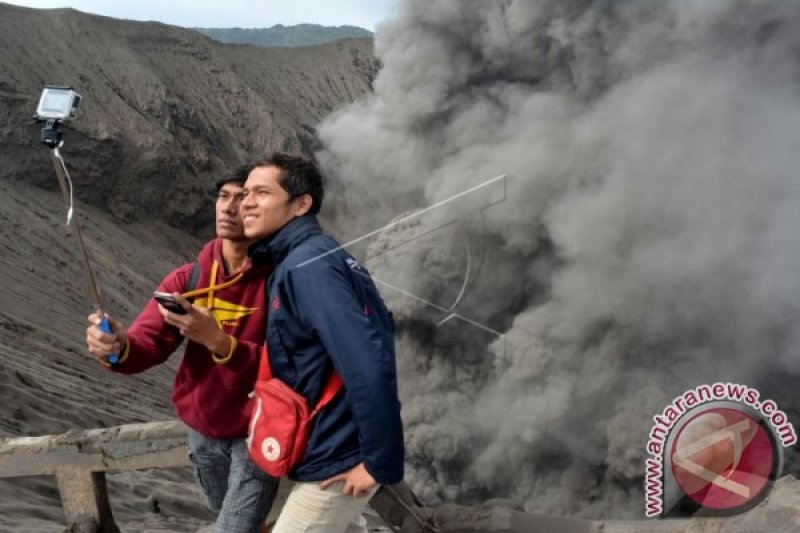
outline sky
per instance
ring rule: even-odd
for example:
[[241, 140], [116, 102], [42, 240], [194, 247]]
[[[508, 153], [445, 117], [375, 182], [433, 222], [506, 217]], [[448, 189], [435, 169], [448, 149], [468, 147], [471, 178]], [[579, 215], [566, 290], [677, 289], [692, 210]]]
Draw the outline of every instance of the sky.
[[146, 21], [157, 21], [185, 27], [235, 27], [254, 28], [269, 27], [276, 24], [291, 25], [303, 23], [313, 23], [330, 26], [353, 25], [374, 31], [378, 23], [388, 17], [399, 0], [293, 0], [289, 2], [282, 0], [229, 0], [223, 1], [199, 0], [118, 0], [113, 2], [105, 0], [42, 0], [16, 1], [2, 0], [6, 3], [35, 8], [49, 8], [70, 7], [81, 11], [118, 18]]

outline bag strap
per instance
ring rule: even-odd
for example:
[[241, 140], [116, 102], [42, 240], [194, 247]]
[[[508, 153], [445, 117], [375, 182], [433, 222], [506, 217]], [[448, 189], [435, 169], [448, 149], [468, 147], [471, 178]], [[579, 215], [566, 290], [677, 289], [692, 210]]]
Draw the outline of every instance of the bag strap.
[[200, 272], [200, 265], [198, 261], [195, 261], [193, 265], [186, 285], [183, 292], [190, 292], [196, 289], [199, 280]]
[[268, 351], [265, 340], [265, 344], [262, 346], [261, 355], [257, 377], [257, 381], [267, 381], [273, 378], [271, 371], [268, 358]]
[[313, 417], [327, 405], [336, 395], [343, 385], [340, 375], [334, 371], [329, 378], [323, 391], [323, 393], [316, 407], [312, 412], [310, 416]]
[[[333, 399], [342, 387], [343, 383], [339, 374], [334, 371], [328, 379], [320, 399], [317, 405], [310, 415], [312, 418], [321, 410]], [[269, 362], [269, 357], [268, 350], [266, 343], [262, 346], [261, 358], [259, 366], [257, 381], [267, 381], [273, 378]]]

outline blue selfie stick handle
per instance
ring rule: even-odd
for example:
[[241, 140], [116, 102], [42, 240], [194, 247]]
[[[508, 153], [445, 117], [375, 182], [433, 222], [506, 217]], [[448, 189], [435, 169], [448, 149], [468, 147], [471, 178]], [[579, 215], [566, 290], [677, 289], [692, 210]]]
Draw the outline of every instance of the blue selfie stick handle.
[[[113, 332], [109, 321], [107, 317], [103, 316], [99, 326], [101, 330], [105, 333], [112, 334]], [[115, 353], [107, 355], [107, 361], [112, 365], [118, 364], [119, 360], [119, 355]]]

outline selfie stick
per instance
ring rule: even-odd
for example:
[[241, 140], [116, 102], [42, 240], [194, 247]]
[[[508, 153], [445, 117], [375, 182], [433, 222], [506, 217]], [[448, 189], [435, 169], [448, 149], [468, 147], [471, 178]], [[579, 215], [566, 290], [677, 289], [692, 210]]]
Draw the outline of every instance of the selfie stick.
[[[82, 238], [79, 226], [76, 220], [73, 220], [73, 206], [72, 183], [64, 161], [59, 149], [63, 144], [60, 134], [58, 120], [48, 120], [42, 134], [42, 143], [52, 148], [50, 155], [57, 175], [60, 188], [68, 207], [67, 218], [67, 226], [71, 226], [77, 241], [80, 256], [89, 292], [89, 296], [96, 311], [102, 317], [99, 327], [105, 333], [111, 334], [112, 330], [108, 319], [103, 309], [99, 292], [94, 274], [91, 267], [88, 254]], [[107, 356], [107, 360], [112, 366], [119, 363], [119, 355], [115, 353]], [[54, 131], [55, 135], [47, 136], [44, 130]]]

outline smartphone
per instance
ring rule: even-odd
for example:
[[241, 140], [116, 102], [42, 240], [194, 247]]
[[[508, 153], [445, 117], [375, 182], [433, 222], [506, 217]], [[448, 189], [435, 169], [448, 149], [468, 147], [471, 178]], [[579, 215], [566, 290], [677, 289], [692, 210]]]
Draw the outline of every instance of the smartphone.
[[169, 311], [176, 314], [183, 315], [187, 314], [188, 312], [177, 300], [171, 293], [168, 293], [155, 291], [153, 294], [155, 299], [165, 308]]

